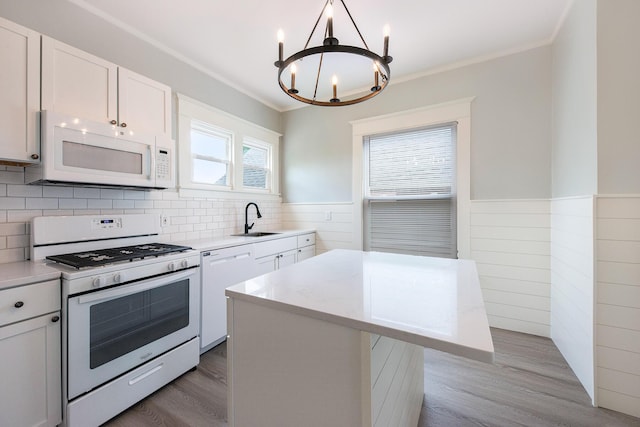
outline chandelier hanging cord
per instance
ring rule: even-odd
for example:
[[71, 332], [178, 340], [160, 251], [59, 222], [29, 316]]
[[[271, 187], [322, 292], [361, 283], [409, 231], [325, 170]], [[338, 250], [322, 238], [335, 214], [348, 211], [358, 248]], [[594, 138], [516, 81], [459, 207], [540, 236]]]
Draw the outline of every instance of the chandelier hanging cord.
[[366, 49], [370, 50], [356, 23], [346, 5], [343, 0], [340, 0], [348, 15], [357, 32]]
[[[333, 1], [331, 0], [327, 0], [321, 11], [315, 24], [308, 38], [304, 47], [305, 51], [307, 49], [310, 42], [314, 33], [317, 28], [319, 23], [323, 16], [327, 6], [329, 4], [333, 5]], [[327, 36], [327, 31], [328, 31], [325, 27], [325, 39]]]

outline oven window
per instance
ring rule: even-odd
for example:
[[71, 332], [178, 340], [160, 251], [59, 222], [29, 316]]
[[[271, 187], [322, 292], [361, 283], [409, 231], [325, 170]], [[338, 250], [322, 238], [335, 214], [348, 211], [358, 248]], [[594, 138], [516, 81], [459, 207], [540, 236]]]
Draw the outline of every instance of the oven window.
[[93, 305], [90, 309], [90, 368], [94, 369], [134, 350], [188, 326], [189, 320], [189, 278], [177, 282]]

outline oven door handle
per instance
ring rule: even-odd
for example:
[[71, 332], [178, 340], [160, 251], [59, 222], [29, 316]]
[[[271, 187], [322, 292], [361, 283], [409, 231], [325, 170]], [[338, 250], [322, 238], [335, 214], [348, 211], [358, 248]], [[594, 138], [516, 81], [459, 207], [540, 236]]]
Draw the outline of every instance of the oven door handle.
[[125, 296], [148, 290], [157, 287], [159, 282], [164, 282], [168, 284], [172, 282], [182, 280], [191, 276], [198, 272], [192, 269], [189, 271], [185, 271], [181, 273], [174, 273], [170, 275], [143, 281], [126, 286], [122, 286], [104, 291], [94, 292], [77, 297], [78, 304], [83, 304]]

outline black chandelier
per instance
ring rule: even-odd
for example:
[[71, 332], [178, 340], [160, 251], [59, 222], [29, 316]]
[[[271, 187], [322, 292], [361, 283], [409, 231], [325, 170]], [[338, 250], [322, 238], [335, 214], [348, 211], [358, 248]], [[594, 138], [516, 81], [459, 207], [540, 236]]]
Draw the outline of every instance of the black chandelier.
[[[390, 70], [389, 65], [393, 58], [388, 55], [389, 33], [388, 25], [384, 30], [384, 40], [383, 55], [380, 56], [370, 50], [355, 22], [344, 1], [340, 0], [358, 35], [365, 48], [347, 45], [340, 45], [338, 39], [334, 37], [333, 24], [333, 6], [334, 0], [327, 0], [308, 38], [303, 50], [283, 59], [283, 48], [284, 34], [282, 30], [278, 30], [278, 42], [279, 48], [278, 59], [274, 64], [278, 69], [278, 81], [282, 90], [293, 98], [304, 103], [321, 106], [339, 106], [355, 104], [369, 99], [379, 94], [387, 85], [390, 79]], [[323, 63], [328, 56], [334, 54], [344, 54], [367, 58], [372, 61], [373, 71], [373, 85], [370, 90], [363, 95], [348, 99], [339, 99], [337, 87], [338, 83], [335, 72], [331, 78], [332, 96], [327, 102], [317, 99]], [[303, 58], [319, 55], [313, 93], [309, 90], [307, 95], [303, 95], [296, 86], [296, 75]], [[322, 45], [312, 47], [308, 47], [322, 17], [326, 13], [326, 26], [324, 32], [324, 39]], [[283, 72], [289, 68], [290, 78], [290, 86], [286, 85], [282, 78]]]

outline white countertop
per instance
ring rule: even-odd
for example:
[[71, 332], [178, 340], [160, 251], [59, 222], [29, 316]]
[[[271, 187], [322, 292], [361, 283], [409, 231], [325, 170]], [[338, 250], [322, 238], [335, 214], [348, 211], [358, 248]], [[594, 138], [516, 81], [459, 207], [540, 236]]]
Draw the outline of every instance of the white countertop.
[[492, 362], [494, 351], [475, 264], [471, 261], [346, 250], [334, 250], [226, 289], [227, 296], [385, 336], [481, 361]]
[[0, 290], [50, 280], [56, 280], [60, 278], [60, 271], [54, 268], [47, 266], [43, 262], [22, 261], [16, 262], [0, 264]]
[[233, 236], [226, 236], [222, 238], [214, 239], [208, 239], [190, 240], [172, 243], [189, 246], [196, 250], [201, 251], [213, 250], [218, 249], [248, 244], [277, 239], [301, 235], [315, 232], [315, 229], [302, 229], [298, 230], [283, 230], [267, 231], [275, 234], [257, 237]]

